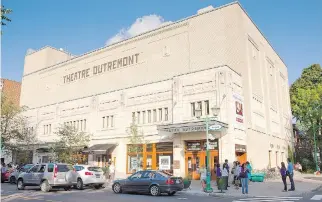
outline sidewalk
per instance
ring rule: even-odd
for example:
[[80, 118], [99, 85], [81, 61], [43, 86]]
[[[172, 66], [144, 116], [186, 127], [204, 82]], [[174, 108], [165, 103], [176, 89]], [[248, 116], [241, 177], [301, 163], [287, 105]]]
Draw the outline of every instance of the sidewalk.
[[[311, 192], [314, 190], [322, 188], [322, 177], [312, 175], [302, 175], [304, 176], [297, 175], [295, 179], [295, 191], [286, 192], [282, 192], [283, 184], [281, 179], [272, 180], [261, 182], [250, 182], [249, 187], [249, 193], [247, 196], [287, 196], [298, 195]], [[211, 185], [215, 192], [209, 194], [202, 191], [202, 187], [199, 181], [192, 181], [190, 188], [192, 189], [184, 190], [180, 193], [205, 196], [211, 195], [209, 196], [226, 196], [241, 197], [246, 195], [242, 194], [241, 188], [236, 190], [234, 186], [229, 187], [228, 190], [222, 191], [226, 193], [221, 193], [217, 188], [216, 182], [211, 182]], [[290, 188], [290, 184], [288, 179], [288, 188]]]

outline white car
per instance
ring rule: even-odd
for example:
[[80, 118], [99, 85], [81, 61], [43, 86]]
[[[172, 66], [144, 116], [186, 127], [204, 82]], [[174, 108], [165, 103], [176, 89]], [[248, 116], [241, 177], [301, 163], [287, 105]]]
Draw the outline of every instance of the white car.
[[74, 165], [74, 170], [78, 173], [73, 177], [72, 181], [74, 185], [75, 183], [74, 187], [80, 190], [81, 190], [85, 187], [83, 186], [93, 186], [97, 189], [101, 188], [104, 184], [106, 180], [102, 168], [96, 166], [84, 165]]

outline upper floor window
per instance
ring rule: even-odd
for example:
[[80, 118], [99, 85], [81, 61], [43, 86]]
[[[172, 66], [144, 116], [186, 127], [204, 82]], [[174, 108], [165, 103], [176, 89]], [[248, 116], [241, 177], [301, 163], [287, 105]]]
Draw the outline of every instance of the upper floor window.
[[141, 116], [140, 118], [141, 114], [140, 112], [137, 112], [137, 123], [140, 124], [140, 122]]
[[142, 113], [142, 123], [145, 124], [146, 122], [146, 112], [144, 110]]
[[156, 122], [157, 120], [157, 110], [155, 108], [153, 111], [153, 122]]
[[148, 123], [151, 123], [151, 117], [152, 115], [151, 110], [148, 110]]
[[159, 121], [162, 121], [162, 108], [159, 108], [158, 110], [159, 114], [158, 112], [159, 117]]
[[209, 100], [205, 100], [207, 101], [200, 101], [191, 103], [191, 116], [193, 117], [197, 116], [196, 110], [198, 110], [201, 112], [197, 115], [203, 116], [201, 115], [209, 115], [210, 113], [210, 109]]
[[[82, 120], [78, 120], [72, 121], [64, 122], [64, 125], [66, 125], [74, 128], [75, 130], [80, 131], [86, 131], [86, 119], [80, 119]], [[50, 129], [51, 131], [51, 127], [50, 125]]]
[[164, 120], [167, 121], [168, 121], [168, 108], [164, 108]]
[[51, 124], [46, 124], [48, 125], [44, 125], [43, 130], [44, 130], [44, 134], [51, 134]]
[[102, 117], [102, 124], [103, 128], [109, 128], [114, 127], [114, 116], [112, 115], [108, 116], [106, 116]]

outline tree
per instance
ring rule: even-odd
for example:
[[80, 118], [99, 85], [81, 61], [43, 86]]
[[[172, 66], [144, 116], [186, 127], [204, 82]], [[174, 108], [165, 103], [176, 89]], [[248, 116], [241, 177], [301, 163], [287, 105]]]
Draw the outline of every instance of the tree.
[[318, 64], [314, 64], [309, 67], [304, 69], [300, 78], [297, 79], [292, 85], [290, 89], [290, 93], [292, 112], [295, 119], [296, 119], [297, 125], [303, 133], [307, 136], [307, 140], [313, 145], [313, 136], [314, 132], [316, 133], [317, 145], [322, 157], [322, 136], [321, 132], [322, 122], [322, 67]]
[[[12, 9], [9, 9], [5, 8], [2, 4], [1, 6], [1, 26], [5, 26], [6, 24], [6, 22], [11, 22], [11, 19], [6, 16], [14, 11], [10, 10]], [[2, 30], [1, 33], [2, 35]]]
[[140, 131], [136, 123], [136, 119], [134, 117], [130, 126], [127, 131], [129, 138], [130, 145], [128, 145], [128, 149], [130, 153], [132, 153], [136, 154], [136, 164], [135, 168], [137, 171], [141, 169], [141, 165], [142, 163], [140, 159], [140, 153], [144, 152], [143, 151], [143, 144], [148, 142], [144, 140], [144, 134], [142, 130]]
[[[37, 138], [35, 132], [28, 127], [29, 125], [27, 117], [25, 117], [23, 113], [27, 108], [25, 107], [21, 107], [14, 105], [3, 93], [1, 96], [1, 152], [5, 154], [12, 154], [21, 153], [20, 158], [25, 160], [28, 156], [26, 151], [33, 151], [34, 147], [37, 142]], [[21, 156], [25, 154], [25, 157]]]
[[55, 141], [54, 145], [51, 148], [52, 153], [55, 155], [54, 160], [60, 162], [72, 164], [74, 164], [78, 162], [79, 155], [80, 155], [82, 150], [89, 144], [91, 137], [91, 135], [85, 132], [79, 131], [74, 127], [73, 126], [65, 125], [61, 125], [57, 130], [55, 133], [58, 137], [59, 139]]

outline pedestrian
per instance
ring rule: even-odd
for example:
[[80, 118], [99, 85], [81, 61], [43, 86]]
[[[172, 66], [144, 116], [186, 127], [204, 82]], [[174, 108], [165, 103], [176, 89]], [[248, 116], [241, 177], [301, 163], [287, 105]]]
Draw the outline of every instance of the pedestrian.
[[109, 170], [109, 174], [110, 176], [109, 177], [112, 182], [114, 181], [115, 173], [115, 168], [114, 163], [112, 160], [110, 163]]
[[5, 163], [2, 163], [1, 170], [1, 182], [2, 184], [5, 180], [5, 175], [7, 171], [7, 168]]
[[234, 183], [236, 187], [237, 188], [241, 187], [241, 184], [239, 176], [241, 171], [240, 171], [241, 169], [240, 164], [237, 160], [236, 162], [236, 165], [234, 173], [234, 177], [235, 179]]
[[287, 172], [287, 177], [288, 175], [291, 185], [291, 189], [287, 190], [290, 191], [295, 191], [295, 186], [293, 177], [294, 175], [293, 168], [293, 164], [290, 159], [290, 158], [287, 159], [288, 163]]
[[245, 194], [245, 193], [248, 194], [248, 171], [246, 167], [246, 164], [242, 164], [241, 169], [240, 175], [239, 176], [241, 180], [242, 188], [242, 193]]
[[235, 173], [237, 165], [237, 161], [234, 161], [233, 163], [233, 167], [232, 168], [231, 173], [233, 176], [232, 184], [235, 185], [236, 174]]
[[223, 190], [227, 190], [228, 185], [229, 171], [227, 167], [228, 167], [228, 164], [224, 163], [226, 164], [223, 164], [222, 174], [223, 182], [224, 182], [223, 186]]
[[251, 179], [252, 167], [248, 161], [246, 163], [246, 167], [248, 171], [247, 176], [248, 180], [251, 181]]
[[222, 188], [222, 186], [221, 188], [219, 182], [220, 180], [222, 175], [220, 167], [220, 166], [219, 162], [217, 165], [216, 172], [216, 179], [218, 190], [221, 190]]
[[[228, 163], [228, 159], [225, 159], [225, 162], [223, 166], [224, 168], [225, 166], [228, 172], [228, 176], [227, 180], [229, 179], [230, 175], [229, 171], [230, 173], [230, 167]], [[228, 184], [228, 180], [227, 182], [227, 187], [230, 187]]]
[[284, 186], [283, 192], [286, 192], [287, 190], [287, 184], [286, 180], [287, 176], [287, 170], [284, 162], [281, 162], [281, 168], [279, 168], [280, 170], [280, 172]]

